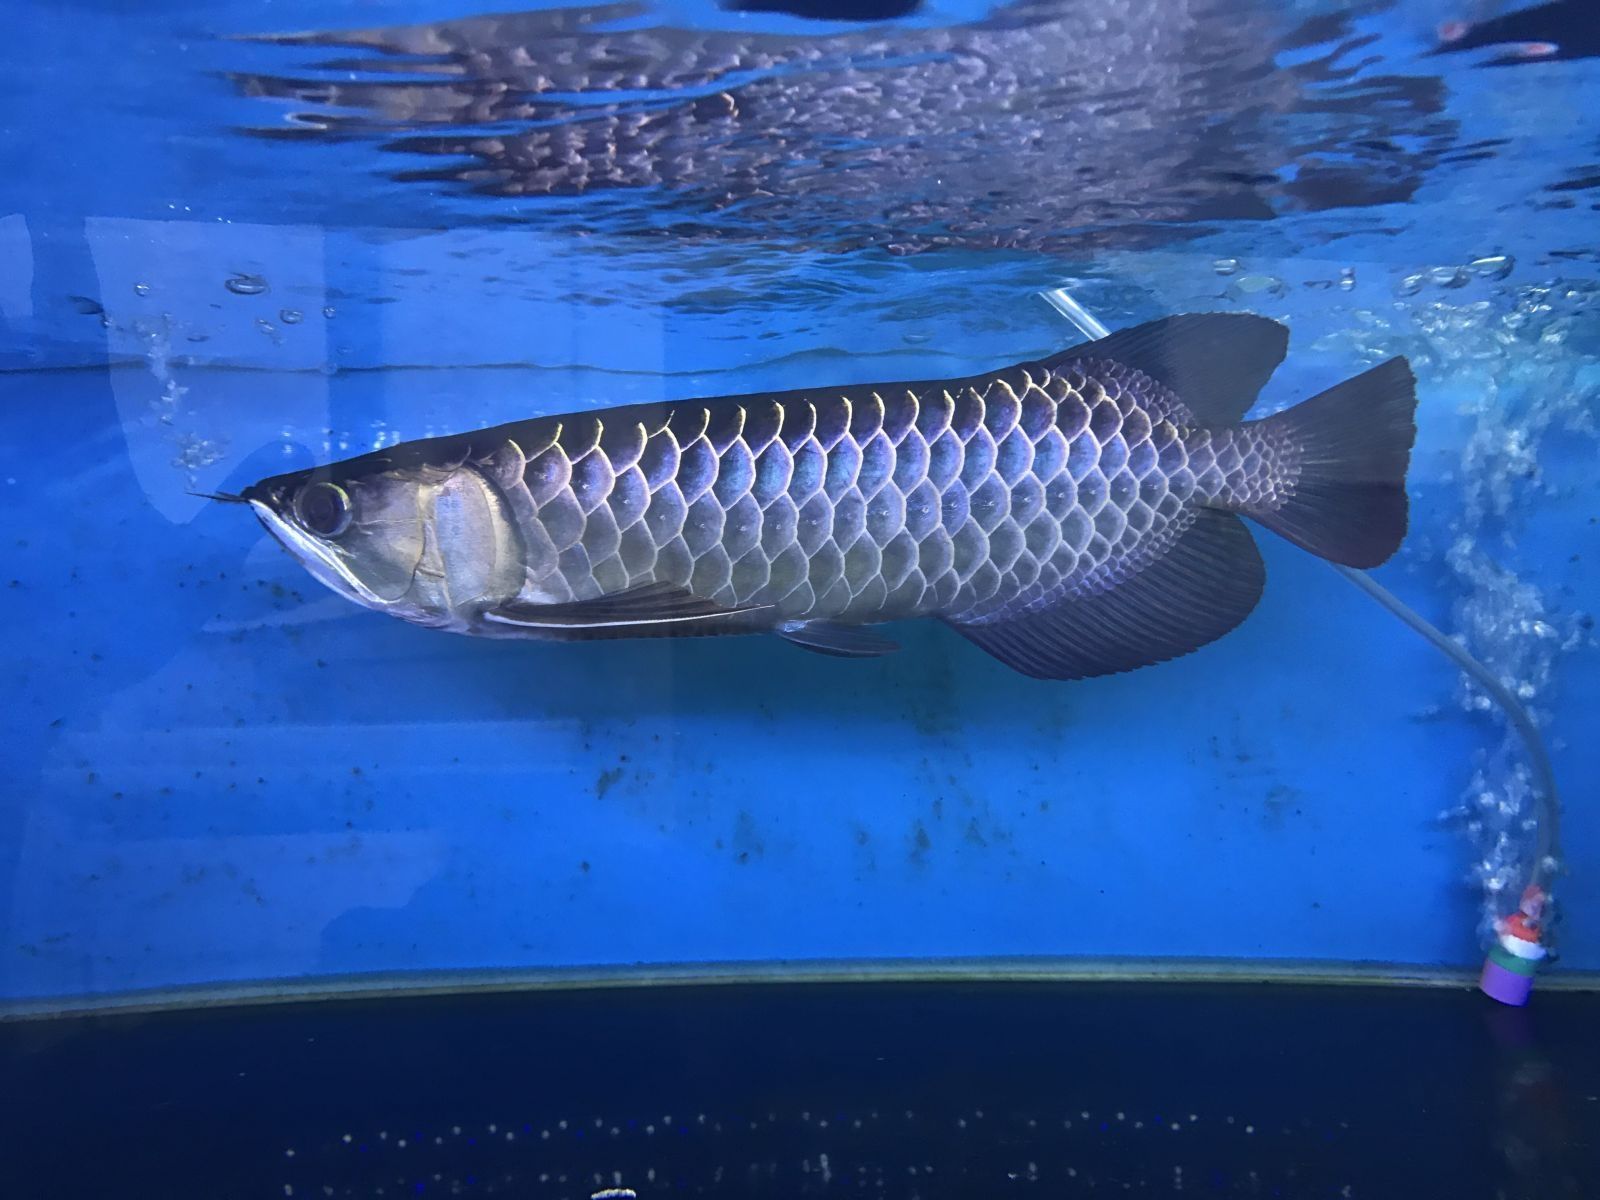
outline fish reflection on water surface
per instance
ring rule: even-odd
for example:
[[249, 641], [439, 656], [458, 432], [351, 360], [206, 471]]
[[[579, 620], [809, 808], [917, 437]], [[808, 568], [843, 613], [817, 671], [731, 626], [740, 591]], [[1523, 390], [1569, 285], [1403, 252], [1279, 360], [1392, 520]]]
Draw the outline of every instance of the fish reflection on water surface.
[[[637, 232], [681, 243], [780, 238], [788, 245], [836, 252], [873, 245], [901, 254], [945, 246], [1042, 250], [1159, 244], [1196, 235], [1218, 222], [1406, 202], [1440, 161], [1463, 150], [1457, 123], [1443, 114], [1443, 83], [1408, 63], [1382, 59], [1354, 9], [1304, 15], [1276, 0], [1013, 0], [976, 19], [947, 25], [906, 22], [870, 26], [684, 27], [649, 5], [626, 3], [496, 12], [433, 23], [257, 34], [231, 83], [259, 106], [250, 133], [275, 142], [365, 145], [366, 166], [430, 197], [472, 196], [447, 219], [535, 220], [543, 230], [570, 221], [591, 236]], [[628, 218], [613, 222], [600, 209], [543, 202], [597, 196], [628, 199]]]
[[1287, 349], [1287, 329], [1270, 319], [1229, 313], [1169, 317], [1036, 361], [963, 379], [837, 387], [627, 407], [542, 418], [402, 444], [341, 462], [261, 480], [239, 496], [318, 580], [357, 603], [422, 625], [478, 636], [564, 640], [771, 633], [821, 653], [867, 658], [896, 649], [873, 625], [921, 616], [939, 619], [1018, 672], [1067, 680], [1117, 672], [1183, 655], [1229, 632], [1254, 608], [1265, 571], [1242, 515], [1331, 561], [1366, 567], [1387, 560], [1405, 535], [1405, 476], [1414, 435], [1414, 380], [1405, 359], [1394, 358], [1291, 409], [1257, 421], [1241, 420]]

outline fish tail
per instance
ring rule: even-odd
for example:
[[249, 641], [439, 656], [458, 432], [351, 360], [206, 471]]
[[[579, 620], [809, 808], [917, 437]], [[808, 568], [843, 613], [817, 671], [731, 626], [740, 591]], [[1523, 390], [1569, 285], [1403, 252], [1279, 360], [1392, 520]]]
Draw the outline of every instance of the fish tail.
[[1240, 511], [1294, 543], [1326, 559], [1352, 567], [1372, 567], [1383, 563], [1398, 549], [1407, 529], [1408, 507], [1405, 479], [1415, 435], [1415, 379], [1406, 358], [1397, 356], [1294, 407], [1252, 424], [1287, 443], [1286, 464], [1292, 464], [1292, 477], [1280, 486], [1267, 488], [1267, 498]]

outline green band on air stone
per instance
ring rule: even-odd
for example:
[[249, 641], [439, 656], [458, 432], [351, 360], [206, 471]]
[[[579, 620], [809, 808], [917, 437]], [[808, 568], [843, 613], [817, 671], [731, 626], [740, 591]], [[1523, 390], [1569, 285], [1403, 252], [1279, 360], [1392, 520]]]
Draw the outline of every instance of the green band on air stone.
[[1490, 947], [1489, 958], [1497, 965], [1504, 969], [1523, 976], [1534, 976], [1538, 969], [1538, 961], [1519, 958], [1498, 945]]

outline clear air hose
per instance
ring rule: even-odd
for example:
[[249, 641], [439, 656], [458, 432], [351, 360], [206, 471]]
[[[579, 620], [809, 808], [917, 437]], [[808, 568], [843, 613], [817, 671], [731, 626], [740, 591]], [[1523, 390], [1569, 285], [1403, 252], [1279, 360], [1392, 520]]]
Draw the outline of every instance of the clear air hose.
[[[1363, 571], [1338, 564], [1328, 565], [1370, 596], [1468, 675], [1498, 706], [1522, 740], [1533, 775], [1533, 790], [1536, 798], [1535, 845], [1518, 911], [1497, 923], [1497, 943], [1490, 948], [1479, 987], [1499, 1002], [1519, 1005], [1527, 1002], [1535, 969], [1547, 952], [1541, 934], [1550, 927], [1552, 915], [1550, 894], [1560, 855], [1560, 806], [1555, 778], [1544, 743], [1530, 714], [1514, 693], [1458, 642], [1450, 638]], [[1087, 337], [1098, 340], [1111, 332], [1062, 287], [1041, 293], [1043, 299]]]

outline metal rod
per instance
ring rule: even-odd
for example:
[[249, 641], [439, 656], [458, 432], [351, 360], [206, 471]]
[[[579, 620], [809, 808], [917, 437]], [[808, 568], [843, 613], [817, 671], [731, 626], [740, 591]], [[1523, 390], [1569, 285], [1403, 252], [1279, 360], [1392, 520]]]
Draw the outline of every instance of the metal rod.
[[1555, 776], [1544, 743], [1531, 716], [1516, 695], [1475, 657], [1363, 571], [1331, 562], [1331, 567], [1378, 602], [1471, 677], [1500, 708], [1521, 739], [1534, 777], [1534, 787], [1540, 810], [1536, 823], [1535, 856], [1527, 882], [1549, 892], [1549, 877], [1560, 854], [1559, 843], [1560, 814]]

